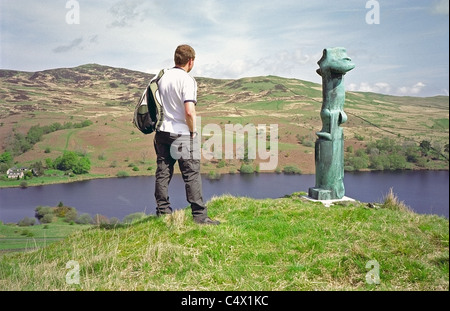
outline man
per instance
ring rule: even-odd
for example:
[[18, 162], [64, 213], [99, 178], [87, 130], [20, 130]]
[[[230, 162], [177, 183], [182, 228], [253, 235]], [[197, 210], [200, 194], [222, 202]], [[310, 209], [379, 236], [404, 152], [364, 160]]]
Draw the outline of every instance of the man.
[[191, 205], [192, 215], [195, 222], [201, 224], [219, 225], [219, 221], [214, 221], [207, 216], [207, 209], [203, 201], [200, 168], [200, 156], [194, 156], [194, 146], [197, 140], [196, 119], [197, 87], [195, 79], [188, 74], [193, 69], [195, 58], [195, 50], [188, 45], [179, 45], [176, 50], [174, 57], [175, 67], [167, 70], [158, 83], [159, 92], [163, 107], [163, 122], [155, 134], [154, 145], [157, 157], [157, 166], [155, 188], [155, 196], [157, 204], [157, 216], [172, 213], [168, 193], [169, 184], [173, 174], [175, 161], [177, 161], [184, 180], [187, 200]]

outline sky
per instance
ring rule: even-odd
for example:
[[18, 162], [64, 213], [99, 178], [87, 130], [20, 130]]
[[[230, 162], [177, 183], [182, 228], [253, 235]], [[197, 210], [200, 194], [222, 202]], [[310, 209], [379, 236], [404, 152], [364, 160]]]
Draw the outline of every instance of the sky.
[[357, 67], [345, 75], [346, 90], [360, 91], [402, 96], [425, 96], [449, 95], [449, 0], [343, 0], [339, 1], [321, 0], [77, 0], [0, 0], [0, 68], [33, 72], [47, 69], [66, 68], [92, 63], [152, 73], [173, 66], [173, 54], [178, 44], [190, 44], [196, 51], [195, 66], [191, 74], [196, 77], [227, 79], [272, 75], [321, 83], [321, 78], [316, 72], [324, 48], [343, 47]]

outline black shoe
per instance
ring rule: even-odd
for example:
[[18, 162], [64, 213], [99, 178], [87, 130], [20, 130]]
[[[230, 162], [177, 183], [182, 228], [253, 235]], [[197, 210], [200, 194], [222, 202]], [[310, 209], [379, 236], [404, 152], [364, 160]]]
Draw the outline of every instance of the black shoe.
[[213, 225], [219, 225], [220, 223], [220, 222], [216, 220], [212, 220], [211, 218], [208, 217], [204, 218], [200, 218], [202, 219], [194, 218], [194, 222], [198, 223], [196, 224]]

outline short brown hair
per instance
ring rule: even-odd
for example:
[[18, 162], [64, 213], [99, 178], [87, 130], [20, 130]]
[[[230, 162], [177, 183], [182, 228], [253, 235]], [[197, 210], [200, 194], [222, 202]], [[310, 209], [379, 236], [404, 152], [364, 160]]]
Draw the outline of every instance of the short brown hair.
[[174, 59], [176, 67], [177, 66], [183, 66], [187, 64], [190, 59], [195, 59], [195, 51], [191, 46], [187, 45], [181, 45], [179, 46], [178, 46], [175, 52]]

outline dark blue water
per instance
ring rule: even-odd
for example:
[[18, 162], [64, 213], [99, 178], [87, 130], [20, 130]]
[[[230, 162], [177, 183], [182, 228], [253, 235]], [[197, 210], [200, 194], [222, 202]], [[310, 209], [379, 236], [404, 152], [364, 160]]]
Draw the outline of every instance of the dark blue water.
[[[154, 196], [154, 177], [138, 177], [103, 179], [66, 184], [31, 187], [25, 189], [17, 188], [8, 188], [0, 189], [0, 221], [7, 222], [17, 222], [25, 217], [34, 217], [34, 211], [37, 206], [55, 206], [60, 202], [77, 209], [78, 213], [100, 214], [109, 217], [116, 217], [120, 219], [132, 213], [141, 212], [148, 214], [154, 214], [156, 210]], [[364, 202], [381, 202], [391, 187], [398, 198], [418, 213], [425, 214], [434, 214], [449, 218], [449, 171], [407, 171], [405, 172], [396, 172], [346, 173], [344, 181], [346, 189], [346, 196]], [[203, 178], [203, 190], [204, 200], [208, 202], [212, 197], [227, 194], [238, 196], [245, 196], [258, 199], [269, 198], [276, 198], [299, 191], [307, 192], [309, 188], [315, 186], [315, 175], [260, 174], [250, 175], [223, 175], [221, 179], [213, 181]], [[170, 186], [170, 200], [174, 209], [184, 208], [188, 206], [185, 198], [184, 185], [180, 175], [175, 175]]]

